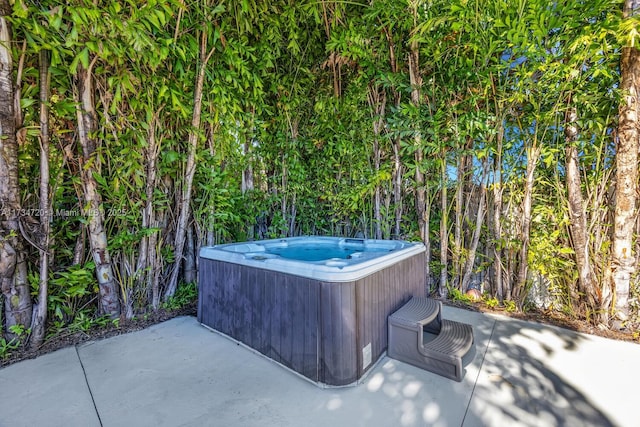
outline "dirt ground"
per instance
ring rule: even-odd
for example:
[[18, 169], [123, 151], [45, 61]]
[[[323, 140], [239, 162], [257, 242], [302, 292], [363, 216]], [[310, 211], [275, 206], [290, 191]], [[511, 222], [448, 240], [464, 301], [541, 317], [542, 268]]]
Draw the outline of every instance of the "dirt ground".
[[495, 313], [522, 320], [552, 325], [582, 333], [599, 336], [611, 339], [635, 342], [640, 344], [640, 334], [626, 329], [622, 330], [617, 330], [604, 327], [605, 326], [598, 327], [593, 324], [583, 320], [573, 319], [557, 311], [544, 311], [532, 310], [524, 312], [510, 312], [501, 307], [494, 308], [488, 307], [483, 301], [474, 302], [469, 305], [461, 303], [456, 303], [449, 301], [443, 301], [444, 304], [464, 309], [482, 312]]
[[[137, 319], [119, 323], [119, 327], [112, 326], [83, 332], [77, 332], [69, 334], [63, 334], [50, 338], [38, 350], [23, 349], [14, 351], [5, 359], [0, 359], [0, 368], [20, 361], [33, 358], [65, 347], [72, 346], [88, 341], [107, 338], [140, 330], [175, 317], [189, 315], [196, 316], [196, 303], [192, 304], [179, 310], [171, 311], [160, 310], [148, 316], [144, 319]], [[518, 319], [552, 325], [575, 331], [604, 337], [617, 340], [630, 341], [640, 343], [639, 335], [625, 330], [621, 331], [604, 328], [599, 328], [585, 321], [571, 319], [557, 312], [547, 312], [529, 311], [525, 313], [508, 312], [502, 309], [493, 309], [480, 302], [472, 303], [468, 305], [446, 301], [445, 304], [468, 310], [497, 313]]]

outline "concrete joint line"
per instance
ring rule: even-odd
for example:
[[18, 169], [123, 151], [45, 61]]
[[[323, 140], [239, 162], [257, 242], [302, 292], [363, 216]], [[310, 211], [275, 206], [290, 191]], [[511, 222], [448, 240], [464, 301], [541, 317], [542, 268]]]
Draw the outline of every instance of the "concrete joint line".
[[90, 394], [94, 409], [100, 425], [100, 427], [104, 427], [98, 410], [96, 404], [90, 385], [87, 376], [85, 368], [79, 353], [78, 344], [73, 347], [75, 348], [77, 357], [83, 372], [83, 373], [89, 394]]
[[492, 345], [494, 332], [496, 323], [497, 323], [495, 319], [493, 319], [493, 323], [491, 333], [486, 347], [483, 355], [481, 363], [478, 369], [477, 375], [475, 379], [471, 394], [470, 395], [461, 424], [461, 427], [463, 426], [471, 404], [473, 398], [475, 393], [475, 389], [480, 376], [489, 347]]

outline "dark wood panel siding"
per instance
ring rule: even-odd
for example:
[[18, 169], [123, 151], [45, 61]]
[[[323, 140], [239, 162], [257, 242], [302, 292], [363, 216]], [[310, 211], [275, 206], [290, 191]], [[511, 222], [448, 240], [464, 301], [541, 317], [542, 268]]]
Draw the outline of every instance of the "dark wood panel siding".
[[345, 385], [356, 381], [358, 368], [355, 351], [356, 347], [356, 339], [355, 282], [332, 283], [323, 281], [320, 285], [321, 291], [321, 300], [320, 315], [321, 319], [320, 356], [320, 374], [321, 382], [333, 385]]
[[306, 307], [304, 319], [305, 331], [308, 338], [305, 342], [303, 362], [303, 369], [302, 374], [310, 378], [315, 378], [318, 382], [320, 379], [320, 339], [321, 334], [320, 299], [320, 288], [314, 280], [308, 280], [309, 292], [302, 298], [306, 300]]
[[[357, 313], [357, 338], [358, 378], [364, 374], [386, 350], [388, 342], [387, 329], [387, 318], [413, 296], [425, 296], [425, 287], [426, 279], [424, 254], [418, 254], [357, 281], [356, 285]], [[372, 363], [366, 367], [363, 366], [363, 348], [371, 343]]]
[[231, 337], [315, 381], [319, 381], [318, 343], [319, 317], [318, 311], [320, 288], [317, 281], [276, 272], [202, 258], [200, 262], [198, 317], [200, 322]]
[[371, 342], [372, 361], [369, 369], [387, 348], [387, 317], [409, 299], [411, 295], [424, 296], [424, 254], [420, 254], [354, 282], [328, 283], [267, 270], [207, 259], [200, 259], [198, 317], [200, 322], [243, 343], [314, 381], [332, 385], [343, 385], [355, 382], [364, 374], [362, 348]]

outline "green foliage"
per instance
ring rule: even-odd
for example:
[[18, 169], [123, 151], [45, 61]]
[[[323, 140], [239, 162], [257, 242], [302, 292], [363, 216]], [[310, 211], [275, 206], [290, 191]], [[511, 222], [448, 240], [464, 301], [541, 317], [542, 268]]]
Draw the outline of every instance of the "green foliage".
[[493, 309], [497, 308], [500, 304], [500, 302], [497, 298], [491, 297], [485, 295], [483, 299], [484, 299], [484, 303], [490, 308]]
[[636, 276], [635, 280], [631, 281], [630, 297], [629, 301], [630, 311], [629, 325], [636, 326], [631, 329], [637, 329], [637, 326], [640, 325], [640, 283]]
[[538, 274], [549, 282], [548, 291], [552, 299], [551, 309], [557, 309], [569, 314], [573, 309], [569, 296], [569, 285], [577, 280], [577, 271], [573, 257], [573, 251], [569, 246], [569, 237], [567, 233], [567, 220], [566, 216], [560, 219], [555, 217], [559, 211], [548, 204], [541, 203], [534, 208], [533, 217], [533, 223], [534, 231], [531, 237], [528, 263], [530, 267], [530, 274]]
[[118, 319], [111, 319], [107, 316], [97, 316], [97, 317], [87, 313], [86, 311], [80, 311], [75, 317], [72, 322], [68, 325], [67, 329], [72, 332], [86, 332], [92, 329], [104, 327], [108, 325], [112, 325], [118, 327], [119, 323]]
[[0, 359], [4, 360], [11, 356], [12, 352], [20, 348], [20, 340], [17, 338], [12, 338], [11, 340], [7, 341], [4, 337], [0, 337]]
[[31, 332], [31, 329], [25, 328], [24, 325], [16, 324], [9, 327], [9, 331], [13, 336], [8, 342], [4, 336], [0, 336], [0, 359], [4, 360], [11, 356], [11, 353], [21, 348], [25, 341], [28, 337]]
[[452, 301], [461, 303], [469, 305], [472, 303], [472, 298], [467, 295], [455, 287], [449, 287], [448, 289], [448, 293], [449, 299], [453, 300]]
[[[174, 261], [175, 224], [184, 185], [187, 133], [194, 130], [199, 138], [191, 210], [196, 245], [302, 234], [373, 235], [376, 224], [391, 238], [397, 213], [402, 220], [399, 238], [418, 239], [415, 172], [424, 172], [430, 210], [431, 247], [435, 255], [441, 244], [437, 226], [443, 219], [446, 243], [454, 242], [455, 190], [476, 191], [483, 161], [491, 165], [489, 184], [503, 196], [502, 237], [493, 236], [493, 225], [485, 228], [480, 247], [495, 244], [510, 281], [523, 261], [532, 273], [546, 277], [556, 308], [572, 314], [570, 292], [576, 286], [575, 263], [568, 227], [564, 178], [564, 120], [569, 94], [578, 110], [580, 164], [597, 276], [601, 279], [606, 263], [610, 218], [606, 207], [614, 149], [612, 134], [616, 116], [619, 48], [627, 32], [619, 21], [620, 1], [562, 2], [496, 0], [303, 2], [275, 1], [217, 2], [98, 2], [55, 1], [15, 2], [12, 18], [14, 63], [24, 56], [21, 88], [24, 133], [19, 155], [21, 197], [27, 208], [37, 208], [39, 167], [38, 52], [46, 48], [52, 55], [50, 103], [52, 200], [52, 260], [48, 306], [53, 330], [83, 330], [109, 322], [96, 314], [97, 285], [87, 251], [86, 217], [82, 213], [81, 154], [74, 139], [77, 131], [73, 76], [78, 67], [92, 66], [95, 89], [99, 172], [96, 176], [102, 200], [109, 248], [122, 298], [136, 314], [152, 304], [154, 282], [161, 288]], [[192, 130], [193, 98], [201, 42], [211, 54], [205, 76], [201, 127]], [[540, 162], [534, 174], [533, 219], [529, 236], [522, 236], [523, 173], [532, 162]], [[414, 106], [407, 59], [411, 42], [418, 42], [421, 98]], [[447, 254], [466, 255], [473, 224], [473, 202], [462, 207], [462, 247], [449, 247]], [[187, 283], [165, 306], [175, 310], [196, 298], [197, 286]], [[431, 272], [454, 274], [451, 263], [442, 265], [431, 257]], [[460, 181], [456, 171], [464, 159], [471, 161], [466, 184]], [[253, 189], [242, 188], [243, 175], [253, 172]], [[468, 297], [451, 288], [450, 298], [468, 304]], [[29, 249], [29, 268], [36, 271], [37, 250]], [[530, 242], [528, 259], [518, 259], [524, 240]], [[449, 192], [444, 208], [436, 202], [446, 188]], [[380, 198], [380, 219], [374, 215], [376, 193]], [[38, 285], [36, 274], [29, 276], [35, 297]], [[518, 307], [507, 298], [506, 310]], [[418, 150], [424, 155], [421, 163], [415, 161]], [[16, 343], [0, 342], [7, 349]]]
[[25, 337], [29, 335], [31, 331], [30, 328], [25, 328], [25, 326], [20, 324], [16, 324], [9, 327], [9, 331], [13, 334], [20, 340], [24, 339]]
[[[95, 278], [95, 266], [93, 262], [89, 262], [84, 265], [78, 265], [72, 266], [65, 270], [52, 273], [49, 279], [49, 289], [48, 309], [55, 319], [67, 323], [72, 323], [91, 303], [95, 301], [95, 295], [97, 291], [97, 282]], [[93, 306], [88, 311], [94, 311]]]
[[53, 338], [53, 337], [81, 332], [86, 333], [93, 330], [109, 327], [119, 328], [120, 318], [112, 319], [108, 316], [101, 316], [96, 314], [95, 310], [89, 309], [85, 309], [78, 312], [72, 320], [68, 322], [53, 320], [48, 330], [47, 339]]
[[517, 306], [516, 301], [512, 300], [504, 300], [503, 303], [504, 309], [508, 312], [513, 312], [517, 311]]
[[163, 303], [162, 307], [167, 310], [173, 311], [178, 310], [188, 305], [196, 302], [198, 295], [198, 285], [194, 282], [189, 283], [183, 283], [179, 285], [175, 294], [167, 302]]
[[[95, 267], [92, 261], [82, 265], [71, 266], [65, 270], [52, 273], [49, 278], [49, 290], [48, 307], [50, 323], [47, 334], [48, 338], [64, 332], [85, 332], [93, 328], [103, 327], [109, 324], [118, 325], [119, 319], [112, 320], [107, 316], [101, 316], [97, 314], [96, 305], [97, 282], [95, 278]], [[38, 295], [39, 278], [32, 274], [29, 278], [33, 295]]]

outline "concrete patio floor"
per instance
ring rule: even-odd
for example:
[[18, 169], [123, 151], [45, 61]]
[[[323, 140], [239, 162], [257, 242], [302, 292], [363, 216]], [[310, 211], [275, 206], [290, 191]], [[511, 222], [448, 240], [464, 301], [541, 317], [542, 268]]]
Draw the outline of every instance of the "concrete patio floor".
[[194, 317], [180, 317], [137, 332], [71, 347], [0, 369], [0, 426], [261, 426], [365, 426], [369, 427], [426, 426], [639, 426], [637, 405], [640, 400], [640, 345], [581, 334], [555, 327], [452, 308], [444, 306], [443, 317], [473, 324], [476, 345], [467, 358], [464, 380], [458, 383], [386, 357], [379, 361], [360, 385], [344, 388], [319, 388], [262, 356], [198, 324]]

